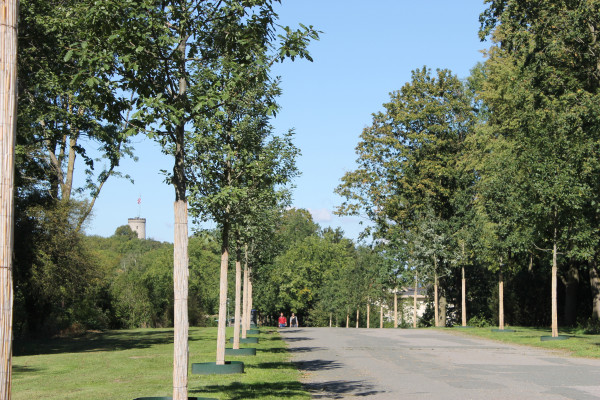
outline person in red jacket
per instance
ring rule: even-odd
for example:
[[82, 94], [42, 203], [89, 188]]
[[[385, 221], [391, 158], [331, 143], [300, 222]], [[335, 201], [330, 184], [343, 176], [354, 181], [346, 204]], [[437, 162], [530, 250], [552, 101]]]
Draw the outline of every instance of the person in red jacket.
[[283, 328], [287, 326], [287, 320], [283, 313], [281, 313], [279, 318], [278, 320], [279, 328]]

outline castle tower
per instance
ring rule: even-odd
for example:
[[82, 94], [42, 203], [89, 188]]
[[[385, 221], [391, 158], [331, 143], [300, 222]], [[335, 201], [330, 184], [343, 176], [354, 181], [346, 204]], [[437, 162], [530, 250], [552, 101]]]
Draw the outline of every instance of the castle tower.
[[145, 218], [141, 218], [137, 217], [139, 218], [129, 218], [128, 220], [128, 224], [131, 229], [135, 232], [136, 232], [139, 239], [146, 239], [146, 220]]

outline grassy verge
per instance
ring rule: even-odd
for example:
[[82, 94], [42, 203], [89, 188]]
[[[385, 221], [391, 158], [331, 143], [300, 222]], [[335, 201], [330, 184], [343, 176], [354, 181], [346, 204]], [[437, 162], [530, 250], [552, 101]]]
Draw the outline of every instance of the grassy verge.
[[573, 329], [563, 328], [559, 329], [559, 335], [569, 336], [569, 340], [549, 341], [541, 341], [540, 336], [551, 336], [551, 331], [546, 328], [510, 327], [516, 332], [492, 332], [490, 327], [484, 328], [472, 328], [464, 329], [456, 328], [445, 328], [443, 329], [451, 332], [480, 337], [497, 341], [561, 351], [570, 356], [593, 358], [600, 358], [600, 335], [595, 335], [585, 334]]
[[[15, 342], [13, 364], [13, 400], [43, 399], [48, 400], [81, 399], [91, 400], [122, 399], [132, 399], [143, 396], [172, 396], [172, 386], [173, 329], [141, 329], [91, 333], [81, 337], [21, 343]], [[257, 348], [257, 356], [227, 357], [227, 360], [239, 360], [245, 362], [245, 373], [236, 375], [213, 375], [209, 376], [189, 375], [188, 391], [190, 396], [209, 397], [221, 399], [310, 399], [299, 382], [299, 372], [291, 362], [284, 343], [276, 332], [261, 329], [259, 344], [241, 345]], [[190, 328], [190, 364], [196, 362], [215, 362], [216, 328]], [[228, 339], [234, 332], [229, 327]]]

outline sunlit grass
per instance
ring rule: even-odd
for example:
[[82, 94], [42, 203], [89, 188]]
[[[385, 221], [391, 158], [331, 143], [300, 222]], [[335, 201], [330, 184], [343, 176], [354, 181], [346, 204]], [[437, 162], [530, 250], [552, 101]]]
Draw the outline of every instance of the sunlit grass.
[[551, 336], [551, 329], [545, 328], [515, 327], [511, 326], [506, 328], [515, 330], [515, 332], [493, 332], [491, 327], [483, 328], [470, 328], [466, 329], [454, 328], [444, 328], [445, 331], [453, 332], [485, 338], [503, 342], [538, 347], [548, 349], [561, 351], [568, 355], [580, 357], [595, 358], [600, 358], [600, 335], [585, 334], [578, 330], [570, 328], [559, 328], [559, 335], [563, 335], [570, 338], [566, 340], [546, 341], [540, 341], [540, 336]]
[[[15, 355], [13, 359], [13, 400], [43, 399], [47, 400], [80, 399], [92, 400], [121, 399], [132, 399], [143, 396], [172, 396], [173, 333], [172, 329], [141, 329], [91, 333], [78, 338], [58, 339], [20, 343], [15, 343]], [[213, 375], [209, 376], [189, 375], [189, 395], [222, 399], [310, 399], [299, 382], [299, 372], [290, 361], [284, 343], [276, 332], [261, 329], [259, 344], [244, 345], [257, 348], [257, 356], [227, 357], [227, 360], [239, 360], [245, 362], [245, 373], [236, 375]], [[216, 355], [216, 328], [190, 328], [190, 362], [214, 362]], [[231, 327], [228, 331], [228, 338], [232, 335]]]

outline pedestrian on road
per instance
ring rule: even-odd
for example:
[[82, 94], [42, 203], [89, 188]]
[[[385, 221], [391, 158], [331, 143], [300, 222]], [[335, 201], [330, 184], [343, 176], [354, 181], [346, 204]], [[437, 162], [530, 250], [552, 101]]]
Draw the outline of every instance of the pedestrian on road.
[[293, 312], [290, 318], [290, 327], [294, 327], [297, 328], [298, 326], [298, 320], [294, 313]]
[[287, 326], [287, 320], [283, 313], [281, 313], [279, 318], [278, 320], [279, 328], [283, 328]]

